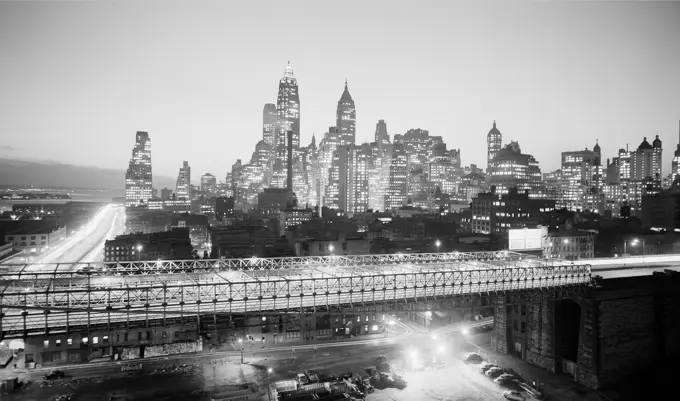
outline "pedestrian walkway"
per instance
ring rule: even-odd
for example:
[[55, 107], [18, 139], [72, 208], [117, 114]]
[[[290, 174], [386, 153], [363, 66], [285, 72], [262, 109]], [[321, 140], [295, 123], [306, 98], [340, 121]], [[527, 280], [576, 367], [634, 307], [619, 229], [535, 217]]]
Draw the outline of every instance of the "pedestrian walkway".
[[481, 345], [469, 344], [471, 348], [476, 348], [482, 358], [503, 368], [509, 368], [515, 371], [527, 382], [535, 381], [540, 384], [543, 392], [548, 400], [555, 401], [604, 401], [597, 391], [589, 389], [573, 381], [573, 378], [567, 375], [555, 374], [514, 357], [510, 355], [497, 353], [491, 349], [490, 344], [486, 343]]

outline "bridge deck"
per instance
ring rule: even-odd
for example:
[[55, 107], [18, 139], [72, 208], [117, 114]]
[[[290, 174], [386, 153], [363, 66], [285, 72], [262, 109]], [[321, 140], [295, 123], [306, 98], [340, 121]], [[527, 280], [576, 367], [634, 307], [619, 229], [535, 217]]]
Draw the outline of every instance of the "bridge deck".
[[[518, 259], [497, 257], [485, 260], [470, 258], [461, 259], [447, 258], [437, 254], [376, 259], [374, 266], [366, 264], [368, 258], [359, 259], [359, 263], [349, 264], [350, 258], [333, 265], [334, 258], [304, 259], [288, 268], [272, 269], [270, 262], [262, 262], [265, 268], [236, 270], [211, 267], [194, 270], [183, 266], [184, 272], [176, 272], [177, 262], [154, 263], [153, 274], [115, 275], [116, 270], [111, 270], [106, 274], [34, 276], [7, 272], [0, 284], [1, 331], [3, 335], [65, 329], [84, 326], [207, 314], [232, 313], [236, 314], [342, 305], [359, 305], [367, 303], [393, 303], [406, 300], [429, 300], [468, 295], [590, 284], [591, 277], [589, 265]], [[131, 273], [133, 268], [129, 262], [122, 272]]]

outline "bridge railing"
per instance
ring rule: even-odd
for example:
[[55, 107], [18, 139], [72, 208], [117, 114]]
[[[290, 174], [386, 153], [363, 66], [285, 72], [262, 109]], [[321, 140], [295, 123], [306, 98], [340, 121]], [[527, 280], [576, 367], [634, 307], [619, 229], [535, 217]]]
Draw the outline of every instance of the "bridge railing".
[[128, 261], [93, 263], [75, 263], [41, 264], [39, 269], [32, 269], [30, 264], [12, 264], [2, 265], [8, 270], [0, 273], [0, 281], [62, 278], [77, 277], [92, 272], [103, 275], [124, 274], [135, 275], [141, 272], [184, 273], [194, 273], [235, 270], [242, 271], [299, 270], [328, 267], [337, 268], [353, 267], [376, 268], [387, 265], [406, 264], [418, 265], [476, 261], [487, 263], [512, 263], [522, 260], [532, 260], [537, 258], [510, 251], [466, 252], [408, 254], [333, 255], [326, 256], [263, 258], [217, 259], [145, 261]]
[[238, 313], [297, 309], [331, 305], [394, 302], [406, 299], [431, 300], [458, 296], [538, 289], [550, 289], [559, 287], [591, 284], [591, 274], [589, 265], [573, 265], [539, 268], [523, 268], [381, 274], [361, 276], [314, 277], [295, 279], [269, 277], [256, 281], [241, 282], [183, 283], [171, 285], [160, 285], [154, 282], [135, 287], [122, 288], [118, 286], [111, 288], [102, 283], [79, 289], [11, 289], [0, 295], [2, 332], [15, 333], [96, 324], [107, 324], [124, 321], [158, 319], [168, 316], [184, 316], [217, 313]]

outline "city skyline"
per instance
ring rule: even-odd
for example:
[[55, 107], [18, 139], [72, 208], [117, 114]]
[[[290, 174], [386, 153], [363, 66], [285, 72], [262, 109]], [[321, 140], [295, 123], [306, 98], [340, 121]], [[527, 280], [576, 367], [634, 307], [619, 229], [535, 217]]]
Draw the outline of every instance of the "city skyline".
[[[409, 39], [392, 29], [389, 17], [378, 19], [383, 32], [367, 31], [368, 20], [378, 12], [370, 7], [352, 34], [371, 33], [364, 44], [349, 36], [358, 53], [348, 61], [332, 62], [295, 49], [318, 49], [302, 37], [310, 21], [334, 10], [312, 8], [303, 18], [296, 19], [289, 37], [300, 39], [300, 45], [283, 45], [261, 57], [240, 49], [235, 54], [243, 62], [227, 62], [211, 53], [229, 36], [224, 32], [216, 36], [217, 21], [205, 15], [206, 28], [173, 47], [151, 51], [150, 47], [158, 33], [142, 30], [135, 46], [129, 33], [118, 38], [132, 47], [117, 49], [118, 59], [96, 52], [92, 41], [83, 39], [85, 47], [71, 62], [59, 57], [48, 71], [39, 62], [26, 69], [26, 63], [53, 58], [59, 43], [44, 37], [64, 23], [95, 17], [107, 10], [116, 13], [133, 6], [133, 20], [147, 17], [160, 2], [108, 9], [105, 4], [31, 4], [1, 3], [1, 47], [10, 56], [3, 82], [16, 99], [2, 98], [3, 107], [0, 130], [10, 132], [0, 156], [10, 158], [46, 159], [105, 168], [124, 168], [129, 158], [129, 134], [136, 131], [148, 131], [154, 138], [154, 174], [173, 177], [181, 160], [187, 160], [199, 174], [210, 172], [222, 181], [237, 158], [246, 159], [262, 136], [262, 106], [276, 101], [275, 86], [289, 58], [299, 82], [301, 118], [299, 143], [308, 145], [314, 132], [318, 140], [335, 120], [339, 89], [346, 78], [357, 106], [356, 144], [372, 141], [376, 122], [385, 119], [391, 136], [419, 127], [443, 138], [452, 148], [461, 149], [462, 164], [486, 167], [486, 136], [494, 119], [503, 134], [503, 145], [515, 140], [540, 163], [543, 173], [559, 168], [561, 152], [590, 148], [598, 138], [604, 159], [615, 157], [619, 148], [635, 148], [642, 138], [660, 136], [668, 149], [675, 146], [680, 107], [679, 44], [680, 28], [672, 23], [677, 4], [634, 5], [528, 4], [510, 9], [498, 4], [491, 8], [459, 3], [414, 9], [404, 6], [393, 9], [435, 18], [439, 11], [448, 16], [455, 10], [466, 13], [470, 20], [456, 28], [442, 28], [446, 40], [453, 40], [449, 35], [479, 22], [490, 38], [454, 38], [459, 54], [438, 55], [433, 46], [446, 44], [433, 40], [435, 28], [427, 29], [419, 39], [432, 44], [418, 50], [413, 42], [405, 41], [409, 57], [396, 64], [396, 41]], [[552, 23], [546, 41], [524, 40], [512, 53], [501, 47]], [[167, 18], [151, 24], [165, 34], [183, 7], [169, 5]], [[109, 43], [116, 30], [111, 25], [101, 28], [87, 24], [84, 28]], [[155, 80], [148, 73], [160, 62], [169, 58], [178, 64]], [[22, 20], [29, 29], [50, 11], [50, 24], [31, 34], [13, 21]], [[577, 49], [566, 33], [582, 36], [597, 28], [600, 33], [592, 43], [579, 40]], [[588, 16], [579, 22], [582, 32], [569, 32], [569, 24], [557, 20], [558, 11], [566, 11], [565, 22]], [[139, 56], [150, 51], [136, 71], [123, 61], [130, 53]], [[544, 19], [525, 28], [517, 27], [521, 12]], [[156, 86], [170, 78], [178, 79], [171, 98]], [[84, 152], [82, 147], [71, 145], [85, 140], [95, 147], [107, 146], [107, 152]], [[126, 77], [138, 84], [122, 93], [111, 90]], [[88, 62], [79, 71], [83, 77], [65, 69], [73, 62], [83, 59]], [[196, 77], [195, 67], [208, 61], [218, 63], [202, 72], [203, 77]], [[489, 39], [509, 27], [517, 28], [497, 43]], [[173, 59], [179, 50], [190, 51], [191, 61]], [[48, 92], [56, 87], [64, 91], [58, 103]], [[204, 47], [191, 47], [188, 41], [202, 39], [209, 41]], [[370, 55], [367, 49], [387, 39], [386, 45]], [[321, 34], [331, 46], [343, 38]], [[29, 79], [36, 83], [21, 90], [16, 86]], [[663, 164], [664, 176], [670, 172], [670, 156]], [[534, 141], [547, 130], [551, 141]], [[229, 94], [238, 94], [236, 103], [224, 102]], [[28, 119], [29, 112], [45, 115], [44, 119]], [[257, 7], [235, 10], [244, 14], [257, 11]], [[358, 63], [358, 58], [370, 56], [371, 64]], [[486, 20], [493, 20], [501, 28], [481, 24]], [[111, 71], [122, 63], [126, 74]], [[216, 14], [232, 9], [215, 5]], [[208, 89], [209, 81], [218, 77], [218, 84]], [[481, 67], [483, 71], [472, 75], [472, 67]], [[294, 4], [283, 15], [297, 11]], [[496, 18], [508, 11], [507, 19]], [[35, 102], [26, 109], [30, 96]], [[74, 35], [68, 30], [57, 35]], [[91, 101], [98, 94], [102, 101]], [[80, 119], [73, 119], [76, 108]]]

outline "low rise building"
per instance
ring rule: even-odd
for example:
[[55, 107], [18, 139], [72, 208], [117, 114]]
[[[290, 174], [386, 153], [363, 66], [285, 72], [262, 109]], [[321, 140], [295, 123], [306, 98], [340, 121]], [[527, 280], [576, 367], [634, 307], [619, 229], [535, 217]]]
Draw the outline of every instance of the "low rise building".
[[365, 255], [370, 253], [370, 242], [366, 233], [354, 233], [330, 232], [326, 235], [300, 240], [296, 244], [296, 256], [320, 256], [343, 255]]
[[52, 249], [59, 243], [66, 238], [66, 230], [64, 226], [60, 226], [56, 220], [10, 220], [6, 221], [0, 221], [0, 232], [5, 243], [12, 243], [15, 250], [20, 251], [29, 256], [36, 256]]
[[568, 231], [566, 232], [549, 232], [543, 244], [543, 257], [551, 259], [564, 259], [568, 260], [591, 259], [595, 257], [594, 253], [595, 247], [595, 233], [586, 231]]
[[190, 240], [188, 228], [174, 228], [170, 231], [145, 234], [130, 234], [117, 236], [114, 240], [107, 240], [105, 243], [105, 262], [109, 262], [163, 260], [185, 260], [193, 258], [193, 248]]

